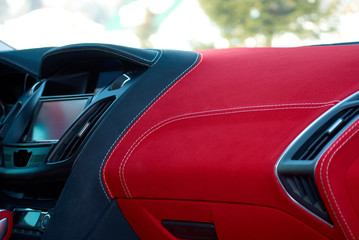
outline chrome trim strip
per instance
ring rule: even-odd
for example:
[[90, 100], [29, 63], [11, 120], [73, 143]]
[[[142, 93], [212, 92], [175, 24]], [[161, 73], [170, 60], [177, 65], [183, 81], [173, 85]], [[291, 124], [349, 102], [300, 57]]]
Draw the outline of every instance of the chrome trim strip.
[[339, 118], [328, 130], [327, 132], [330, 134], [343, 122], [343, 119], [341, 118]]
[[122, 88], [127, 82], [131, 80], [131, 79], [127, 74], [123, 74], [123, 76], [124, 76], [127, 78], [121, 85]]
[[85, 124], [77, 136], [77, 137], [81, 138], [83, 134], [88, 128], [90, 125], [89, 121], [88, 123], [87, 121]]
[[29, 96], [32, 96], [34, 93], [43, 82], [42, 81], [38, 81], [40, 82], [35, 83], [31, 88], [29, 92]]

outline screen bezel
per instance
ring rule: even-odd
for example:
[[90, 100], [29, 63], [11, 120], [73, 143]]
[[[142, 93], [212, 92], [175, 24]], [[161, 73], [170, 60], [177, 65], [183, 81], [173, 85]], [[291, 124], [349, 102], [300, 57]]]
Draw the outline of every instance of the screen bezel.
[[34, 127], [37, 119], [40, 112], [41, 107], [44, 102], [56, 102], [61, 101], [82, 100], [87, 100], [84, 107], [83, 111], [79, 114], [71, 124], [65, 131], [65, 132], [74, 124], [81, 114], [87, 107], [90, 103], [93, 97], [93, 94], [80, 94], [82, 95], [60, 96], [51, 96], [41, 97], [38, 102], [35, 108], [34, 113], [31, 119], [30, 123], [26, 129], [25, 132], [23, 139], [23, 142], [28, 143], [54, 143], [58, 142], [59, 139], [37, 140], [33, 140], [32, 137]]

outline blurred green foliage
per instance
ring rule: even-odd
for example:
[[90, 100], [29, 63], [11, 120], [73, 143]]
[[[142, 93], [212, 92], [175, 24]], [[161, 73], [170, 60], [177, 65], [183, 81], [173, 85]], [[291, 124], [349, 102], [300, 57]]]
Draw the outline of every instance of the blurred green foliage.
[[231, 46], [238, 46], [243, 45], [244, 41], [249, 38], [255, 38], [257, 46], [271, 46], [273, 38], [287, 32], [293, 33], [302, 39], [311, 38], [318, 38], [322, 32], [330, 32], [336, 29], [337, 22], [331, 16], [337, 5], [336, 1], [304, 0], [199, 0], [201, 6], [212, 21], [218, 25], [222, 32], [223, 37], [229, 40]]

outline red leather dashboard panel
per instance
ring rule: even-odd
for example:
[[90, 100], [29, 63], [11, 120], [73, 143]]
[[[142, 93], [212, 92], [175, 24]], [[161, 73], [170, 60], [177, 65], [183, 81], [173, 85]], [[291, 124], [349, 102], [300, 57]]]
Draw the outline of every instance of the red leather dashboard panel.
[[359, 204], [359, 196], [358, 192], [359, 180], [359, 153], [358, 149], [359, 143], [359, 120], [357, 120], [337, 139], [323, 155], [317, 164], [316, 173], [316, 181], [320, 187], [321, 193], [322, 195], [326, 196], [327, 204], [326, 204], [331, 211], [332, 217], [345, 234], [347, 239], [359, 239], [359, 214], [358, 210]]
[[140, 239], [175, 239], [161, 224], [161, 219], [173, 219], [185, 221], [214, 222], [217, 230], [217, 235], [219, 239], [289, 239], [297, 240], [304, 239], [329, 239], [324, 236], [316, 232], [310, 227], [289, 214], [274, 208], [252, 205], [236, 204], [181, 201], [167, 200], [119, 199], [118, 202], [123, 209], [123, 213], [127, 216], [129, 223], [136, 227], [135, 229]]
[[[286, 147], [312, 122], [331, 107], [359, 89], [359, 62], [357, 58], [359, 51], [359, 46], [333, 46], [329, 47], [234, 49], [203, 51], [201, 61], [170, 88], [139, 118], [119, 141], [109, 156], [103, 168], [103, 181], [111, 198], [126, 198], [118, 201], [123, 212], [135, 231], [143, 232], [143, 238], [148, 238], [153, 234], [158, 234], [159, 238], [171, 238], [167, 233], [161, 233], [160, 220], [167, 218], [166, 211], [170, 212], [175, 208], [181, 209], [181, 215], [189, 221], [200, 221], [202, 216], [204, 221], [214, 222], [219, 238], [232, 239], [244, 236], [248, 239], [257, 238], [249, 232], [240, 231], [242, 225], [244, 230], [268, 232], [270, 238], [278, 238], [278, 224], [282, 225], [284, 237], [288, 228], [294, 237], [299, 236], [314, 239], [324, 237], [340, 239], [344, 237], [338, 226], [331, 227], [322, 223], [292, 202], [284, 192], [278, 183], [274, 173], [275, 164]], [[191, 218], [191, 209], [203, 203], [211, 209], [198, 214], [197, 220]], [[163, 208], [162, 214], [156, 207], [147, 205], [145, 200], [134, 199], [152, 199], [159, 208]], [[153, 228], [141, 229], [154, 223]], [[172, 206], [170, 201], [179, 201]], [[255, 229], [255, 218], [259, 222]], [[238, 214], [246, 217], [239, 219]], [[243, 219], [248, 219], [248, 226]]]

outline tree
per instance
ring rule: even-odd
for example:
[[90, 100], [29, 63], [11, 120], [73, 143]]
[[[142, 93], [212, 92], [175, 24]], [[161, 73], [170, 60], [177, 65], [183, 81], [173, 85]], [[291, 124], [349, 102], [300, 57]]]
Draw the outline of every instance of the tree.
[[322, 2], [318, 0], [229, 0], [199, 0], [201, 6], [209, 17], [214, 22], [220, 27], [223, 37], [229, 40], [231, 46], [237, 46], [243, 43], [247, 38], [255, 38], [260, 45], [271, 46], [273, 38], [287, 32], [292, 32], [301, 39], [310, 38], [318, 38], [321, 32], [326, 32], [333, 31], [336, 25], [335, 21], [328, 20], [334, 8], [334, 3], [325, 5], [329, 1]]
[[182, 2], [184, 0], [175, 0], [171, 2], [167, 9], [163, 9], [163, 11], [159, 12], [154, 12], [147, 6], [152, 1], [147, 1], [147, 4], [145, 0], [139, 1], [141, 0], [122, 0], [118, 6], [118, 11], [125, 6], [135, 2], [140, 2], [145, 9], [146, 14], [141, 24], [135, 26], [129, 27], [124, 27], [121, 22], [122, 15], [117, 15], [108, 22], [106, 28], [110, 30], [127, 29], [131, 30], [135, 33], [139, 40], [142, 48], [152, 48], [152, 44], [150, 40], [151, 35], [157, 32], [161, 25]]

